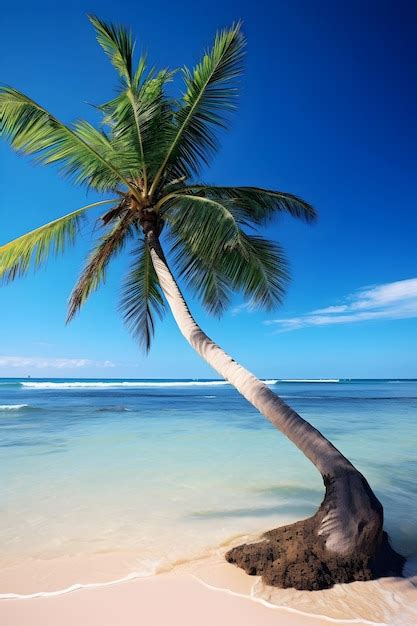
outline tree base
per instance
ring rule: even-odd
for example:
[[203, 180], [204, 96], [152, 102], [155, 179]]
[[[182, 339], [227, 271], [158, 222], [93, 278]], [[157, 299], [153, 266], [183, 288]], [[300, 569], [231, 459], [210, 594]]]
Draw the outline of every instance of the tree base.
[[[382, 508], [362, 476], [358, 474], [367, 502], [369, 523], [363, 522], [365, 529], [358, 532], [358, 540], [354, 548], [342, 554], [328, 549], [325, 536], [319, 532], [324, 516], [334, 504], [334, 481], [326, 480], [326, 497], [314, 517], [266, 532], [260, 542], [237, 546], [226, 553], [225, 557], [227, 561], [241, 567], [249, 575], [262, 576], [263, 582], [269, 585], [284, 588], [292, 587], [299, 590], [317, 590], [329, 588], [338, 583], [348, 583], [356, 581], [365, 581], [386, 576], [401, 576], [405, 559], [391, 548], [386, 532], [382, 531]], [[346, 525], [354, 518], [346, 515]]]

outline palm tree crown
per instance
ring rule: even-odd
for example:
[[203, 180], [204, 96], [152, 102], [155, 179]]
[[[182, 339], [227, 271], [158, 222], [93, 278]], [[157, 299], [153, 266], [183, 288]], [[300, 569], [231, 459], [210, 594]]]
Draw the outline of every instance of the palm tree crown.
[[133, 264], [123, 286], [121, 306], [127, 324], [148, 351], [153, 336], [155, 315], [162, 316], [165, 305], [151, 257], [146, 234], [151, 227], [158, 237], [163, 232], [170, 244], [170, 256], [177, 272], [193, 289], [209, 312], [219, 315], [226, 309], [233, 291], [240, 291], [256, 305], [267, 308], [275, 307], [281, 300], [288, 277], [287, 263], [280, 247], [260, 235], [257, 230], [281, 211], [310, 222], [316, 218], [312, 205], [291, 194], [254, 187], [220, 187], [197, 183], [201, 171], [218, 147], [216, 131], [226, 126], [231, 111], [235, 108], [245, 44], [239, 23], [218, 33], [211, 48], [194, 68], [182, 70], [184, 85], [182, 98], [176, 99], [167, 94], [166, 85], [173, 77], [173, 71], [148, 69], [145, 56], [134, 59], [135, 43], [130, 32], [90, 16], [99, 43], [119, 74], [120, 86], [115, 98], [97, 107], [103, 119], [97, 128], [84, 120], [66, 126], [43, 107], [16, 89], [9, 87], [0, 87], [0, 133], [21, 153], [34, 156], [38, 163], [58, 165], [73, 181], [110, 197], [85, 206], [18, 238], [0, 248], [0, 277], [8, 281], [43, 263], [50, 252], [60, 252], [75, 239], [81, 222], [92, 207], [108, 204], [108, 208], [101, 218], [103, 233], [91, 253], [70, 298], [68, 320], [74, 316], [88, 297], [104, 281], [108, 263], [130, 240], [134, 248]]

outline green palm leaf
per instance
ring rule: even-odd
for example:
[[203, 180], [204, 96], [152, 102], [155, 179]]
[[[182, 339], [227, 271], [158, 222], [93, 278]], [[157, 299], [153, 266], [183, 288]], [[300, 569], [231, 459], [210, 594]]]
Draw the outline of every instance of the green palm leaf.
[[132, 333], [140, 342], [145, 351], [149, 351], [155, 328], [155, 315], [162, 319], [165, 311], [165, 303], [155, 270], [153, 266], [148, 243], [144, 240], [136, 256], [135, 260], [123, 286], [121, 308], [125, 322]]
[[209, 155], [216, 149], [217, 143], [214, 130], [219, 127], [225, 127], [228, 114], [234, 108], [237, 95], [236, 80], [241, 72], [245, 41], [240, 29], [240, 23], [230, 29], [219, 32], [216, 36], [212, 49], [206, 53], [201, 62], [190, 72], [186, 67], [183, 71], [186, 90], [182, 103], [176, 114], [170, 133], [169, 148], [151, 186], [151, 194], [155, 192], [166, 169], [170, 170], [173, 178], [198, 172], [201, 162], [207, 162]]
[[[117, 127], [112, 128], [116, 131], [115, 135], [124, 142], [127, 129], [135, 128], [135, 142], [137, 149], [137, 153], [140, 157], [141, 163], [137, 164], [136, 171], [142, 171], [145, 181], [147, 177], [143, 144], [143, 124], [150, 118], [148, 106], [144, 112], [143, 102], [139, 101], [137, 91], [140, 80], [145, 70], [145, 58], [141, 56], [135, 76], [133, 73], [133, 56], [135, 44], [129, 31], [122, 27], [106, 23], [92, 15], [88, 17], [96, 30], [97, 40], [119, 73], [127, 87], [113, 102], [110, 111], [115, 108], [115, 116]], [[106, 109], [109, 110], [109, 104]]]
[[76, 284], [69, 299], [67, 322], [71, 321], [76, 314], [89, 297], [91, 293], [95, 291], [105, 279], [107, 266], [112, 258], [122, 250], [128, 239], [136, 230], [132, 217], [128, 212], [127, 214], [117, 220], [114, 226], [103, 236], [98, 244], [89, 256], [87, 264]]
[[240, 245], [232, 250], [227, 250], [219, 260], [219, 270], [228, 281], [233, 290], [242, 292], [255, 308], [261, 308], [265, 310], [272, 310], [282, 302], [289, 280], [289, 272], [288, 263], [281, 247], [277, 244], [258, 236], [242, 234]]
[[280, 246], [258, 236], [254, 236], [241, 232], [238, 245], [224, 249], [220, 254], [207, 254], [207, 246], [201, 246], [199, 240], [195, 240], [191, 246], [189, 241], [177, 236], [173, 245], [174, 259], [179, 275], [183, 277], [199, 298], [208, 312], [219, 316], [224, 313], [229, 303], [232, 292], [241, 292], [254, 308], [272, 309], [281, 303], [289, 280], [288, 264]]
[[133, 79], [133, 56], [135, 45], [131, 32], [122, 27], [106, 23], [94, 15], [87, 16], [95, 29], [98, 42], [103, 49], [122, 78], [130, 85]]
[[163, 217], [170, 227], [174, 240], [180, 240], [188, 246], [190, 250], [198, 250], [204, 260], [214, 258], [226, 250], [233, 248], [239, 244], [241, 233], [239, 222], [240, 215], [236, 215], [225, 202], [186, 194], [176, 194], [162, 212]]
[[200, 254], [194, 252], [190, 245], [178, 238], [172, 248], [172, 252], [175, 253], [174, 260], [178, 273], [185, 281], [188, 286], [196, 295], [209, 313], [219, 317], [226, 311], [229, 305], [232, 291], [229, 280], [218, 270], [218, 263], [211, 258], [204, 260]]
[[227, 187], [203, 185], [191, 185], [182, 191], [182, 193], [189, 193], [203, 197], [211, 198], [215, 200], [229, 202], [241, 209], [247, 219], [255, 224], [263, 224], [273, 217], [278, 213], [287, 213], [293, 217], [309, 222], [314, 221], [317, 217], [316, 212], [312, 205], [300, 198], [292, 194], [275, 190], [271, 190], [255, 187]]
[[172, 111], [162, 100], [164, 84], [172, 78], [173, 72], [163, 70], [155, 75], [152, 69], [145, 78], [146, 66], [146, 57], [141, 55], [135, 72], [133, 68], [133, 58], [135, 43], [130, 32], [122, 27], [106, 23], [95, 16], [88, 16], [96, 31], [98, 41], [121, 76], [125, 86], [117, 97], [100, 108], [107, 113], [106, 121], [112, 123], [113, 145], [117, 146], [121, 143], [123, 148], [128, 143], [140, 159], [136, 164], [136, 172], [132, 177], [140, 176], [143, 180], [145, 194], [148, 186], [148, 169], [160, 164], [162, 157], [162, 150], [166, 149], [166, 139], [162, 131], [165, 127], [167, 108], [169, 112], [169, 118], [172, 119]]
[[168, 224], [173, 242], [172, 251], [175, 255], [174, 259], [179, 273], [196, 293], [207, 310], [220, 316], [228, 306], [232, 291], [242, 292], [255, 306], [271, 309], [281, 302], [289, 276], [287, 263], [280, 247], [258, 236], [247, 234], [243, 228], [256, 221], [250, 213], [250, 218], [244, 207], [226, 194], [217, 194], [217, 199], [174, 192], [166, 204], [161, 207], [162, 216]]
[[0, 276], [6, 283], [27, 273], [32, 264], [36, 270], [46, 260], [51, 252], [57, 254], [63, 252], [67, 245], [74, 243], [80, 224], [85, 212], [93, 207], [114, 202], [114, 200], [106, 200], [90, 204], [36, 229], [0, 247]]
[[114, 189], [123, 182], [136, 193], [126, 177], [126, 170], [130, 170], [129, 155], [117, 154], [104, 133], [99, 132], [86, 122], [80, 122], [71, 128], [63, 124], [45, 109], [22, 93], [10, 87], [0, 87], [0, 135], [8, 138], [15, 149], [23, 154], [36, 155], [38, 162], [42, 164], [59, 163], [64, 173], [74, 177], [77, 183], [86, 184], [100, 191]]
[[148, 177], [155, 172], [161, 161], [163, 153], [166, 149], [166, 129], [172, 114], [164, 96], [165, 84], [172, 79], [173, 73], [166, 70], [162, 70], [154, 76], [152, 72], [136, 87], [130, 86], [123, 90], [112, 100], [103, 104], [99, 108], [105, 115], [104, 121], [111, 129], [111, 142], [116, 152], [130, 151], [136, 160], [132, 162], [132, 178], [138, 179], [143, 178], [143, 192], [147, 193]]

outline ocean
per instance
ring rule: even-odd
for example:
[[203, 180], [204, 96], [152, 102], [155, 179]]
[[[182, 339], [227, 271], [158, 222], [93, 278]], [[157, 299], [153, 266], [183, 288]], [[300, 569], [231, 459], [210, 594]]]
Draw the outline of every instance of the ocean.
[[[128, 380], [0, 379], [0, 536], [1, 554], [0, 595], [56, 591], [75, 584], [103, 583], [127, 577], [146, 576], [170, 569], [175, 565], [221, 552], [225, 547], [279, 525], [312, 515], [323, 497], [321, 476], [296, 448], [228, 385], [218, 380]], [[396, 549], [407, 556], [417, 552], [417, 380], [371, 380], [287, 381], [271, 379], [266, 382], [335, 444], [367, 478], [385, 509], [385, 526]]]

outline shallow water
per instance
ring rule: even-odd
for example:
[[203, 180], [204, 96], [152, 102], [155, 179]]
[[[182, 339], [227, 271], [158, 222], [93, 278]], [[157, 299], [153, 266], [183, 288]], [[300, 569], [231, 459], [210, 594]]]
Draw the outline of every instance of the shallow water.
[[[0, 384], [0, 537], [3, 571], [0, 581], [0, 593], [41, 591], [76, 582], [91, 582], [88, 578], [100, 572], [100, 581], [131, 574], [146, 575], [206, 554], [239, 535], [250, 535], [312, 514], [323, 496], [321, 477], [288, 440], [278, 433], [228, 385], [211, 381], [78, 381], [1, 379]], [[340, 448], [366, 476], [385, 507], [386, 527], [396, 548], [407, 555], [417, 552], [417, 452], [417, 381], [346, 381], [326, 383], [276, 382], [268, 383]], [[77, 564], [86, 563], [90, 565], [79, 572]]]

